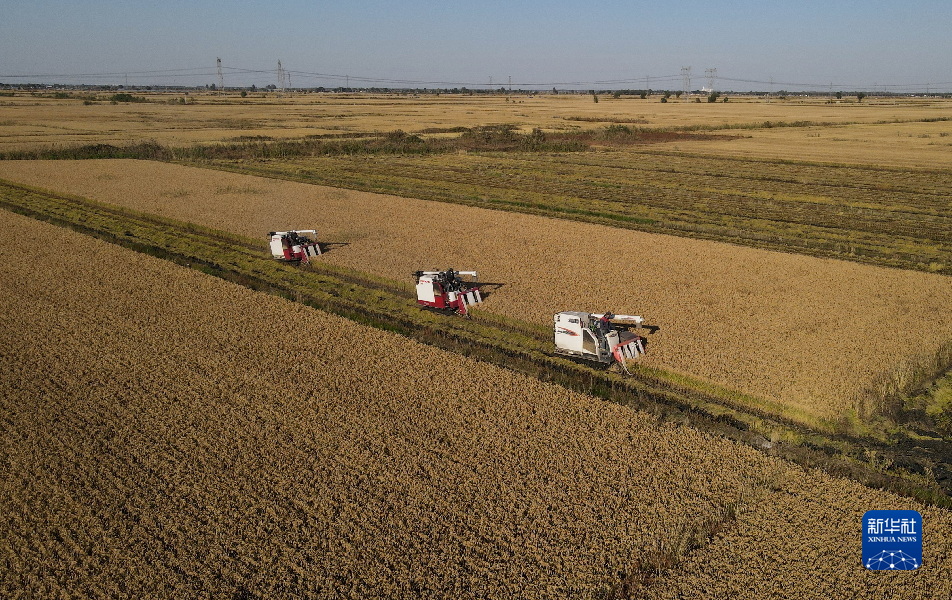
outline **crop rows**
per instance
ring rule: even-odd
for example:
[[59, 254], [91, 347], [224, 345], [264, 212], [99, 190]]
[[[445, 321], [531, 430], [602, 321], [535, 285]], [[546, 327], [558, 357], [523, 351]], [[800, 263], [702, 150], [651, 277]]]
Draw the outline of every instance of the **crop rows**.
[[[663, 197], [645, 196], [635, 193], [640, 190], [663, 189], [676, 193], [678, 189], [710, 192], [715, 203], [717, 194], [770, 198], [821, 200], [817, 204], [849, 208], [854, 206], [876, 209], [901, 207], [940, 216], [950, 200], [948, 192], [944, 187], [949, 174], [930, 172], [917, 173], [915, 178], [895, 171], [853, 167], [813, 167], [787, 164], [782, 169], [766, 161], [715, 160], [696, 157], [689, 162], [684, 158], [645, 151], [626, 153], [624, 162], [614, 157], [563, 154], [526, 157], [505, 155], [454, 157], [434, 157], [424, 160], [414, 157], [399, 156], [355, 161], [358, 173], [378, 166], [386, 174], [507, 188], [523, 191], [546, 191], [584, 199], [615, 200], [628, 204], [646, 203], [650, 206], [680, 205], [680, 202]], [[908, 181], [895, 181], [897, 176]], [[360, 169], [361, 161], [368, 165]]]
[[[551, 336], [546, 327], [479, 311], [473, 319], [448, 318], [419, 309], [412, 300], [411, 286], [313, 260], [304, 268], [282, 264], [261, 253], [260, 241], [70, 196], [66, 196], [0, 183], [0, 207], [74, 230], [109, 242], [212, 274], [254, 290], [262, 290], [446, 350], [472, 357], [584, 393], [591, 393], [620, 405], [648, 412], [662, 420], [687, 425], [746, 444], [762, 446], [765, 436], [786, 441], [771, 452], [806, 466], [819, 466], [832, 473], [948, 506], [948, 498], [941, 482], [948, 480], [949, 458], [940, 444], [919, 439], [885, 445], [867, 440], [830, 437], [817, 430], [806, 432], [782, 417], [786, 407], [743, 395], [730, 389], [659, 370], [637, 367], [633, 378], [551, 355]], [[927, 459], [922, 453], [924, 442], [935, 447]]]
[[[947, 278], [614, 229], [576, 223], [270, 180], [147, 162], [60, 162], [50, 163], [0, 163], [0, 176], [63, 190], [111, 203], [256, 238], [275, 228], [317, 226], [325, 241], [339, 244], [320, 261], [399, 280], [420, 268], [476, 268], [484, 280], [498, 284], [482, 309], [545, 327], [555, 311], [569, 309], [642, 313], [660, 331], [650, 336], [647, 364], [698, 376], [787, 407], [784, 415], [810, 423], [838, 420], [851, 410], [861, 417], [882, 410], [874, 390], [911, 359], [927, 358], [952, 337], [952, 314], [947, 300], [952, 292]], [[552, 252], [558, 252], [558, 261], [547, 259]]]
[[[684, 590], [766, 594], [821, 574], [817, 588], [848, 589], [860, 599], [899, 589], [909, 598], [942, 598], [949, 564], [949, 513], [807, 472], [744, 448], [555, 387], [236, 286], [10, 213], [0, 212], [0, 256], [16, 255], [21, 238], [42, 239], [56, 260], [39, 267], [27, 261], [4, 261], [0, 276], [0, 404], [4, 433], [0, 456], [7, 477], [1, 490], [0, 593], [7, 597], [363, 597], [589, 597], [623, 592], [675, 597]], [[855, 533], [860, 517], [869, 506], [919, 509], [930, 525], [924, 568], [909, 582], [878, 578], [859, 569]], [[756, 576], [722, 565], [725, 544]], [[779, 561], [767, 553], [774, 538], [784, 551]]]
[[[772, 480], [769, 502], [762, 502], [738, 519], [738, 526], [717, 534], [709, 544], [660, 579], [644, 596], [653, 599], [759, 597], [770, 598], [952, 598], [952, 579], [946, 576], [934, 581], [925, 571], [894, 573], [866, 570], [856, 558], [861, 552], [860, 528], [855, 516], [871, 507], [880, 506], [883, 500], [878, 492], [822, 476], [807, 476], [792, 470]], [[923, 565], [947, 573], [952, 569], [952, 556], [949, 552], [949, 536], [952, 531], [952, 512], [920, 508], [906, 502], [889, 502], [889, 508], [919, 510], [925, 520]]]
[[240, 170], [322, 184], [446, 201], [549, 214], [640, 229], [705, 237], [758, 246], [928, 270], [944, 270], [952, 266], [952, 222], [948, 217], [950, 173], [941, 171], [921, 171], [911, 175], [888, 169], [800, 165], [764, 161], [672, 156], [647, 152], [618, 152], [590, 159], [587, 155], [520, 155], [413, 157], [342, 157], [306, 159], [284, 164], [242, 164]]
[[42, 240], [59, 259], [39, 269], [25, 261], [5, 261], [0, 296], [4, 484], [0, 509], [7, 516], [0, 527], [0, 593], [8, 598], [80, 594], [88, 597], [277, 596], [342, 597], [541, 597], [590, 596], [653, 559], [642, 551], [654, 537], [686, 548], [705, 526], [726, 522], [737, 506], [755, 500], [781, 463], [675, 425], [658, 426], [649, 417], [232, 285], [6, 212], [0, 214], [0, 250], [9, 257], [23, 235]]
[[[864, 246], [902, 257], [908, 262], [923, 259], [898, 247], [898, 238], [911, 245], [931, 243], [940, 245], [945, 251], [952, 252], [952, 219], [948, 215], [949, 196], [938, 197], [928, 210], [909, 211], [916, 198], [890, 194], [891, 208], [873, 204], [872, 198], [885, 195], [881, 190], [854, 196], [854, 205], [828, 199], [839, 189], [804, 190], [781, 182], [772, 187], [744, 180], [738, 187], [726, 187], [739, 182], [714, 181], [725, 188], [711, 189], [709, 178], [696, 182], [678, 172], [665, 177], [651, 171], [646, 179], [637, 169], [610, 172], [604, 179], [596, 168], [557, 168], [537, 176], [539, 164], [478, 168], [463, 173], [437, 169], [431, 162], [411, 164], [407, 158], [394, 161], [361, 161], [362, 170], [351, 171], [350, 164], [340, 170], [352, 188], [355, 181], [397, 183], [401, 189], [423, 189], [434, 179], [458, 192], [458, 185], [491, 199], [501, 190], [518, 196], [519, 200], [501, 200], [502, 205], [520, 203], [541, 209], [546, 207], [568, 215], [583, 214], [601, 215], [621, 223], [645, 223], [659, 230], [730, 234], [760, 244], [781, 239], [793, 248], [834, 250], [839, 243], [844, 249]], [[320, 160], [307, 163], [298, 171], [300, 177], [332, 185], [337, 183]], [[519, 172], [520, 166], [533, 171], [528, 175]]]

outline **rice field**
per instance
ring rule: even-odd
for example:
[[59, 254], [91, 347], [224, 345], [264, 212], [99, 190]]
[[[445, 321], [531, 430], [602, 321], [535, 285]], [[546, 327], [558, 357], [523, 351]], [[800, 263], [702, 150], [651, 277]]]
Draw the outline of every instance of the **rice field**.
[[[860, 123], [848, 125], [762, 128], [743, 132], [740, 138], [717, 140], [710, 144], [688, 141], [660, 145], [659, 149], [726, 157], [819, 162], [839, 165], [850, 164], [917, 169], [929, 168], [947, 170], [952, 164], [952, 121], [930, 122], [917, 121], [905, 122], [900, 117], [891, 123]], [[940, 118], [952, 118], [952, 111], [946, 110], [935, 115]]]
[[[777, 459], [787, 440], [763, 452], [640, 412], [261, 293], [0, 209], [0, 584], [3, 598], [653, 598], [952, 598], [952, 512]], [[108, 93], [72, 92], [68, 99], [21, 91], [0, 97], [0, 152], [149, 141], [175, 148], [221, 143], [358, 138], [397, 130], [435, 138], [469, 127], [504, 124], [523, 132], [600, 132], [612, 126], [663, 132], [704, 132], [706, 137], [627, 146], [598, 137], [591, 152], [340, 155], [217, 162], [242, 174], [147, 161], [0, 161], [0, 178], [258, 239], [265, 258], [268, 230], [315, 227], [332, 249], [319, 259], [331, 267], [407, 284], [417, 268], [477, 269], [488, 293], [480, 312], [547, 330], [554, 312], [569, 309], [640, 314], [660, 329], [648, 336], [648, 354], [639, 368], [737, 391], [739, 404], [827, 431], [859, 431], [892, 409], [883, 400], [952, 342], [952, 281], [948, 269], [952, 104], [940, 98], [732, 98], [715, 104], [566, 94], [201, 94], [137, 93], [144, 102], [110, 102]], [[869, 572], [860, 565], [860, 517], [869, 509], [915, 509], [925, 517], [924, 566], [913, 573]], [[665, 235], [658, 232], [741, 241], [748, 245], [844, 256], [928, 271], [912, 272]], [[598, 216], [585, 223], [426, 200], [490, 206], [546, 206]], [[944, 485], [943, 457], [909, 439], [895, 453], [922, 451], [912, 465], [937, 467], [924, 478]], [[859, 461], [888, 471], [890, 461], [869, 447]], [[607, 227], [632, 218], [655, 233]]]
[[[715, 144], [673, 143], [663, 147], [669, 150], [710, 152], [725, 155], [886, 165], [949, 168], [950, 100], [938, 98], [869, 98], [860, 104], [848, 96], [838, 101], [826, 97], [790, 98], [784, 101], [733, 95], [729, 103], [660, 102], [660, 93], [643, 100], [635, 96], [612, 97], [604, 94], [596, 105], [588, 95], [563, 94], [435, 95], [389, 94], [252, 93], [246, 96], [193, 93], [185, 94], [134, 92], [146, 102], [112, 104], [108, 94], [74, 92], [72, 99], [56, 99], [37, 92], [0, 97], [0, 152], [102, 143], [124, 144], [148, 140], [178, 146], [258, 139], [301, 139], [310, 136], [354, 135], [398, 130], [416, 133], [491, 124], [513, 124], [526, 133], [537, 127], [550, 131], [574, 131], [616, 124], [659, 129], [716, 128], [725, 139]], [[814, 123], [814, 127], [762, 127], [766, 124]]]
[[[836, 479], [792, 471], [778, 478], [772, 484], [773, 493], [738, 519], [737, 527], [715, 535], [707, 545], [658, 580], [644, 596], [652, 599], [758, 597], [777, 598], [945, 598], [952, 596], [952, 581], [947, 577], [933, 581], [896, 572], [870, 572], [854, 559], [861, 546], [853, 516], [864, 506], [873, 506], [881, 502], [876, 491], [848, 484]], [[952, 528], [948, 512], [929, 512], [929, 518], [938, 536], [945, 536]], [[951, 566], [943, 558], [935, 565], [947, 571]]]
[[[880, 598], [948, 598], [952, 513], [800, 468], [737, 445], [525, 377], [256, 292], [34, 220], [0, 210], [0, 461], [6, 476], [0, 491], [0, 594], [10, 598], [65, 597], [551, 598], [729, 596], [737, 595]], [[914, 573], [872, 573], [859, 566], [859, 523], [869, 508], [914, 508], [926, 522], [925, 565]], [[21, 259], [23, 239], [42, 240], [51, 259], [41, 264]]]
[[813, 424], [833, 423], [851, 413], [863, 417], [877, 412], [875, 388], [907, 367], [909, 361], [926, 357], [952, 339], [952, 280], [945, 277], [609, 228], [602, 226], [507, 213], [141, 161], [0, 162], [0, 177], [262, 239], [269, 230], [317, 227], [324, 241], [340, 244], [320, 260], [401, 281], [419, 268], [459, 268], [479, 270], [482, 280], [499, 284], [482, 309], [546, 327], [555, 311], [571, 309], [641, 314], [660, 330], [649, 337], [649, 355], [644, 364], [708, 380], [779, 405], [785, 416]]
[[[336, 155], [259, 160], [219, 159], [210, 164], [227, 170], [330, 186], [564, 218], [629, 229], [740, 244], [760, 248], [952, 275], [952, 198], [948, 191], [952, 181], [952, 170], [895, 168], [724, 157], [657, 150], [659, 146], [671, 146], [661, 138], [652, 142], [632, 142], [636, 135], [620, 134], [635, 145], [603, 151], [550, 153], [536, 152], [442, 153], [434, 156], [406, 155]], [[606, 133], [602, 141], [618, 139]], [[703, 143], [719, 146], [715, 138]]]

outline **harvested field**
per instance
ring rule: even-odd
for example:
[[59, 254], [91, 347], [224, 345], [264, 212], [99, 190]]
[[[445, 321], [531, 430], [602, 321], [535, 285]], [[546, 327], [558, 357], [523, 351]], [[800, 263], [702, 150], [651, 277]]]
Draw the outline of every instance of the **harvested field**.
[[[741, 138], [725, 139], [712, 143], [680, 141], [662, 147], [666, 149], [687, 152], [699, 152], [711, 156], [744, 157], [793, 161], [820, 161], [832, 164], [860, 164], [918, 169], [927, 168], [948, 170], [952, 161], [952, 120], [930, 121], [905, 121], [900, 117], [891, 122], [824, 126], [788, 127], [775, 127], [744, 131], [725, 129], [724, 134], [741, 134]], [[944, 112], [936, 118], [948, 119], [948, 112]]]
[[[952, 275], [952, 194], [952, 170], [894, 168], [713, 157], [658, 151], [659, 144], [637, 149], [633, 146], [613, 151], [557, 153], [523, 152], [456, 153], [433, 156], [405, 155], [348, 155], [283, 158], [279, 161], [219, 160], [212, 164], [247, 174], [295, 180], [307, 183], [559, 217], [644, 231], [713, 240], [787, 252]], [[609, 139], [629, 137], [628, 145], [637, 134], [605, 135]], [[152, 158], [148, 155], [122, 158]]]
[[[667, 130], [737, 127], [723, 132], [728, 138], [739, 133], [753, 138], [737, 143], [737, 155], [776, 156], [792, 159], [948, 167], [948, 138], [939, 139], [939, 132], [949, 130], [947, 125], [908, 136], [904, 123], [948, 118], [950, 102], [941, 98], [845, 100], [831, 104], [826, 97], [802, 98], [767, 103], [761, 98], [732, 96], [729, 103], [660, 102], [660, 93], [644, 99], [627, 95], [617, 100], [606, 94], [597, 105], [588, 95], [518, 94], [492, 95], [342, 94], [252, 93], [245, 97], [191, 92], [185, 105], [183, 94], [138, 92], [133, 94], [144, 102], [112, 104], [111, 93], [75, 92], [71, 98], [60, 99], [22, 92], [12, 97], [0, 97], [0, 152], [98, 143], [121, 144], [149, 140], [175, 145], [205, 144], [256, 139], [301, 139], [309, 136], [352, 135], [398, 130], [420, 133], [493, 124], [513, 124], [526, 133], [537, 127], [550, 131], [574, 131], [616, 124]], [[797, 125], [789, 135], [774, 128], [780, 125], [815, 123], [823, 133], [819, 138], [804, 139], [804, 134], [818, 131]], [[732, 154], [733, 144], [724, 141], [717, 151]], [[678, 147], [695, 149], [694, 143], [673, 144]], [[934, 139], [919, 139], [921, 133], [931, 134]]]
[[158, 163], [127, 161], [0, 162], [0, 177], [263, 239], [263, 232], [290, 227], [317, 227], [325, 241], [343, 243], [321, 260], [400, 280], [418, 268], [476, 268], [484, 280], [504, 284], [483, 304], [486, 310], [546, 326], [555, 311], [567, 309], [640, 313], [662, 329], [650, 337], [648, 364], [696, 376], [784, 405], [783, 414], [812, 424], [835, 421], [853, 409], [862, 416], [880, 407], [864, 403], [865, 391], [918, 357], [931, 354], [952, 337], [952, 279], [943, 277], [621, 230], [592, 225], [230, 174]]
[[[683, 592], [780, 595], [795, 586], [800, 597], [828, 597], [828, 589], [867, 599], [898, 592], [905, 598], [947, 598], [952, 513], [797, 468], [736, 445], [483, 364], [248, 290], [42, 223], [0, 211], [0, 461], [6, 475], [0, 494], [1, 594], [10, 597], [240, 597], [537, 598], [594, 597], [627, 581], [634, 592], [672, 598]], [[860, 569], [857, 532], [862, 513], [870, 508], [917, 508], [927, 523], [925, 567], [905, 578]], [[42, 239], [54, 261], [37, 264], [19, 259], [22, 238]], [[784, 554], [771, 555], [773, 539]]]

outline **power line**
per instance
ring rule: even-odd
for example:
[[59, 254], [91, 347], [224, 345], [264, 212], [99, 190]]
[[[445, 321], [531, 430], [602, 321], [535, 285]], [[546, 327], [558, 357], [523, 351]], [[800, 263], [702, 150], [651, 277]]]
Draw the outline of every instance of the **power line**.
[[[18, 73], [0, 74], [0, 81], [45, 80], [64, 80], [68, 81], [113, 79], [121, 81], [125, 79], [140, 81], [170, 78], [217, 78], [219, 87], [223, 87], [224, 71], [237, 75], [274, 75], [274, 70], [228, 67], [217, 61], [216, 67], [195, 67], [171, 69], [154, 69], [116, 72], [112, 71], [73, 73]], [[846, 83], [826, 82], [821, 83], [721, 76], [712, 68], [705, 71], [710, 88], [713, 81], [759, 86], [781, 86], [781, 88], [823, 91], [835, 88], [842, 90], [922, 91], [927, 92], [952, 88], [952, 81], [942, 82], [879, 84]], [[343, 82], [349, 89], [351, 81], [370, 87], [472, 87], [478, 89], [486, 85], [484, 81], [438, 80], [428, 80], [376, 77], [282, 69], [278, 76], [279, 88], [287, 86], [292, 72], [298, 80], [317, 82]], [[691, 82], [690, 67], [683, 67], [680, 75], [652, 76], [597, 80], [531, 81], [513, 82], [509, 77], [509, 83], [519, 88], [546, 88], [557, 87], [582, 89], [635, 87], [643, 81], [646, 89], [652, 85], [674, 87], [680, 79], [683, 93], [690, 94]]]
[[[135, 79], [154, 78], [159, 75], [170, 77], [219, 77], [222, 81], [224, 71], [236, 74], [275, 74], [273, 70], [232, 67], [216, 64], [215, 69], [203, 67], [180, 69], [165, 69], [119, 72], [73, 73], [0, 74], [1, 79], [90, 79], [120, 77], [128, 76]], [[303, 79], [329, 79], [349, 82], [351, 80], [372, 84], [408, 85], [413, 86], [468, 86], [479, 87], [486, 82], [451, 80], [421, 80], [355, 76], [284, 69], [279, 67], [281, 72], [278, 76], [279, 82], [287, 80], [291, 73]], [[516, 86], [535, 87], [568, 86], [612, 86], [638, 82], [635, 78], [586, 81], [536, 81], [514, 82]], [[676, 76], [651, 78], [660, 81], [667, 80], [674, 81]]]
[[[168, 69], [133, 71], [110, 72], [88, 73], [75, 73], [71, 74], [67, 73], [11, 74], [0, 74], [0, 76], [6, 79], [21, 78], [81, 78], [104, 77], [119, 77], [123, 76], [142, 77], [153, 76], [157, 74], [171, 74], [181, 76], [192, 76], [194, 71], [208, 71], [210, 67], [193, 67], [195, 68], [175, 69]], [[206, 76], [214, 73], [199, 73], [197, 74]]]

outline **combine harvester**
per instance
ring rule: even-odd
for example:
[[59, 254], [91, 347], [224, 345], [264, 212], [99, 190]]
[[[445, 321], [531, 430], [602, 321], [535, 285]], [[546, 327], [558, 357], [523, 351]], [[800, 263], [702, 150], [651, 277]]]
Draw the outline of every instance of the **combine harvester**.
[[[414, 273], [416, 283], [417, 303], [428, 308], [441, 311], [450, 311], [462, 316], [467, 316], [471, 306], [482, 302], [482, 297], [476, 281], [478, 275], [476, 271], [456, 271], [452, 269], [444, 271], [418, 271]], [[463, 281], [462, 276], [472, 277], [472, 281]]]
[[[269, 233], [271, 251], [274, 258], [281, 261], [307, 263], [311, 257], [315, 257], [322, 254], [319, 244], [316, 240], [317, 230], [296, 230], [298, 231], [274, 232]], [[316, 239], [311, 239], [307, 234], [311, 235]]]
[[[610, 365], [617, 362], [623, 372], [630, 374], [625, 364], [627, 360], [635, 359], [645, 353], [643, 338], [640, 334], [644, 320], [641, 316], [627, 315], [617, 315], [610, 313], [596, 314], [571, 311], [565, 311], [554, 315], [554, 333], [555, 353]], [[612, 324], [613, 320], [634, 322], [638, 334], [624, 329], [618, 329]]]

